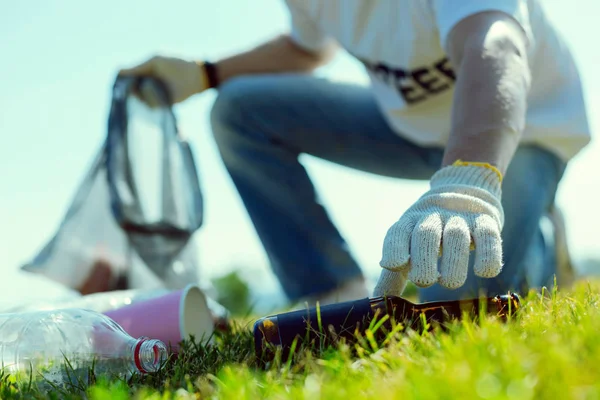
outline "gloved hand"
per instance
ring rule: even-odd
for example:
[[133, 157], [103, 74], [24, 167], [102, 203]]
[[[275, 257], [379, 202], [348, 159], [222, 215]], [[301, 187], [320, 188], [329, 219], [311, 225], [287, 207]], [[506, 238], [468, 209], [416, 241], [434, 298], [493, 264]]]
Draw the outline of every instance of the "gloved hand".
[[195, 94], [200, 93], [208, 88], [208, 80], [201, 63], [175, 58], [156, 56], [137, 66], [127, 69], [122, 69], [119, 73], [120, 76], [147, 76], [157, 78], [165, 82], [170, 92], [173, 103], [178, 103], [183, 101]]
[[[501, 203], [501, 186], [502, 176], [498, 170], [488, 164], [459, 162], [441, 169], [431, 178], [429, 191], [418, 200], [388, 231], [385, 237], [380, 265], [384, 268], [375, 289], [374, 295], [401, 295], [408, 279], [420, 287], [429, 287], [437, 282], [447, 288], [458, 288], [466, 282], [470, 250], [475, 250], [474, 272], [477, 276], [490, 278], [498, 275], [502, 268], [502, 246], [500, 234], [504, 223], [504, 215]], [[441, 264], [438, 270], [438, 259], [441, 254]]]

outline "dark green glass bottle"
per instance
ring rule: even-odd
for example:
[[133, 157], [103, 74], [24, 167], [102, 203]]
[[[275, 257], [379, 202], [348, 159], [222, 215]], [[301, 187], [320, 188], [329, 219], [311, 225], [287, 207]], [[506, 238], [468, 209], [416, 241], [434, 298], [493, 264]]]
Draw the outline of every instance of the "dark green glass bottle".
[[272, 360], [278, 348], [282, 350], [282, 356], [287, 357], [296, 339], [296, 350], [303, 343], [318, 342], [320, 346], [331, 344], [342, 338], [352, 341], [357, 329], [364, 332], [372, 322], [379, 320], [385, 315], [391, 317], [381, 325], [379, 332], [380, 336], [391, 330], [393, 321], [400, 323], [404, 326], [418, 331], [425, 328], [424, 321], [429, 327], [442, 326], [450, 320], [461, 318], [465, 313], [475, 318], [482, 309], [505, 320], [520, 308], [520, 300], [517, 294], [511, 293], [489, 298], [454, 301], [432, 302], [416, 304], [400, 297], [392, 296], [370, 298], [294, 311], [265, 317], [255, 322], [253, 331], [257, 358], [263, 362]]

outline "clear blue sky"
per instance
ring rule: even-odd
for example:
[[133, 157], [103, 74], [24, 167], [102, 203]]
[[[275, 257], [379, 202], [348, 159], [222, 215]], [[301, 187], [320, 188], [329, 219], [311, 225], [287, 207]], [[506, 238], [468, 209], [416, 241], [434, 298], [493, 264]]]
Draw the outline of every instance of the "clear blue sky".
[[[70, 0], [4, 2], [0, 7], [0, 128], [2, 143], [0, 147], [1, 194], [0, 199], [0, 240], [1, 268], [8, 273], [33, 256], [55, 231], [81, 179], [104, 138], [111, 84], [119, 67], [137, 63], [156, 53], [193, 58], [216, 58], [248, 47], [286, 29], [288, 16], [280, 0], [220, 0], [205, 8], [206, 1], [174, 1], [140, 0], [95, 2]], [[215, 93], [208, 93], [192, 99], [176, 109], [183, 132], [190, 138], [199, 163], [199, 170], [206, 198], [206, 223], [198, 237], [202, 274], [206, 276], [220, 275], [236, 263], [264, 268], [266, 259], [237, 195], [216, 154], [206, 118]], [[387, 179], [353, 171], [306, 157], [305, 162], [334, 219], [350, 243], [359, 261], [372, 274], [378, 271], [381, 243], [386, 230], [426, 188], [426, 184]], [[598, 230], [600, 223], [600, 147], [596, 141], [572, 163], [558, 196], [569, 220], [570, 245], [577, 258], [600, 253]], [[597, 17], [600, 13], [600, 3], [595, 0], [577, 0], [578, 8], [573, 7], [574, 1], [543, 0], [551, 19], [555, 20], [572, 48], [582, 72], [593, 130], [599, 127], [600, 85]], [[323, 71], [333, 79], [366, 82], [364, 74], [355, 62], [343, 55]]]

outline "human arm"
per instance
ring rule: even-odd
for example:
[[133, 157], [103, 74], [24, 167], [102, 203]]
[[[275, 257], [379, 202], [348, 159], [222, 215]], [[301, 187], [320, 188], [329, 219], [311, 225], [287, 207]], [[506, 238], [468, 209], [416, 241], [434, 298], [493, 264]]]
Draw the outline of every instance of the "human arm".
[[400, 295], [409, 279], [422, 288], [438, 282], [446, 288], [459, 288], [466, 281], [470, 250], [475, 250], [474, 272], [477, 276], [492, 278], [502, 271], [502, 252], [501, 231], [505, 220], [501, 202], [501, 185], [503, 176], [518, 145], [524, 125], [530, 78], [527, 56], [528, 39], [520, 25], [507, 14], [499, 11], [473, 13], [455, 24], [444, 43], [457, 75], [450, 133], [441, 168], [431, 179], [430, 188], [388, 231], [384, 240], [382, 259], [380, 265], [384, 268], [375, 289], [375, 295], [391, 294]]
[[515, 152], [524, 128], [528, 93], [531, 79], [527, 54], [527, 38], [517, 23], [509, 16], [501, 12], [491, 11], [473, 15], [458, 23], [449, 34], [447, 46], [450, 60], [454, 67], [457, 77], [453, 106], [451, 131], [442, 166], [452, 165], [456, 160], [461, 160], [487, 163], [495, 167], [504, 174]]
[[300, 46], [287, 35], [282, 35], [257, 47], [221, 60], [215, 63], [219, 83], [240, 75], [271, 73], [286, 73], [291, 72], [308, 73], [327, 63], [335, 53], [335, 47], [328, 47], [317, 50], [309, 50]]
[[[334, 54], [335, 48], [330, 46], [318, 50], [314, 49], [309, 50], [298, 45], [287, 35], [282, 35], [253, 48], [218, 61], [214, 64], [217, 80], [221, 83], [237, 76], [251, 74], [297, 72], [310, 72], [329, 61]], [[174, 104], [183, 101], [189, 97], [207, 90], [210, 86], [206, 74], [204, 62], [160, 56], [155, 56], [143, 63], [132, 68], [122, 69], [118, 74], [126, 76], [150, 76], [159, 78], [165, 81], [170, 90]]]

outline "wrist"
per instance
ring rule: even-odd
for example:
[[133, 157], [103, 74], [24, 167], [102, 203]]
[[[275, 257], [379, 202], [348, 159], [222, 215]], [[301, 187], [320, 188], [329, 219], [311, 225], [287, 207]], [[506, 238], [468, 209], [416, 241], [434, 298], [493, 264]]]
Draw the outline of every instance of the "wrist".
[[486, 163], [472, 162], [464, 162], [459, 160], [454, 163], [439, 170], [431, 179], [431, 188], [437, 188], [448, 185], [461, 185], [474, 186], [487, 191], [499, 198], [501, 195], [501, 188], [503, 176], [497, 168]]
[[442, 162], [443, 167], [452, 165], [458, 160], [466, 160], [472, 163], [490, 164], [503, 174], [505, 173], [518, 146], [520, 139], [520, 133], [512, 129], [477, 129], [474, 127], [472, 131], [468, 133], [466, 129], [459, 130], [463, 134], [451, 134], [448, 144], [444, 152], [444, 156]]
[[218, 87], [219, 81], [217, 72], [216, 65], [208, 61], [196, 61], [196, 65], [197, 65], [200, 71], [200, 84], [201, 88], [200, 92], [204, 91], [209, 89]]
[[486, 168], [492, 171], [496, 174], [498, 178], [500, 183], [503, 181], [503, 175], [497, 167], [492, 165], [489, 163], [484, 162], [464, 161], [459, 159], [452, 163], [452, 166], [475, 166], [479, 167]]

